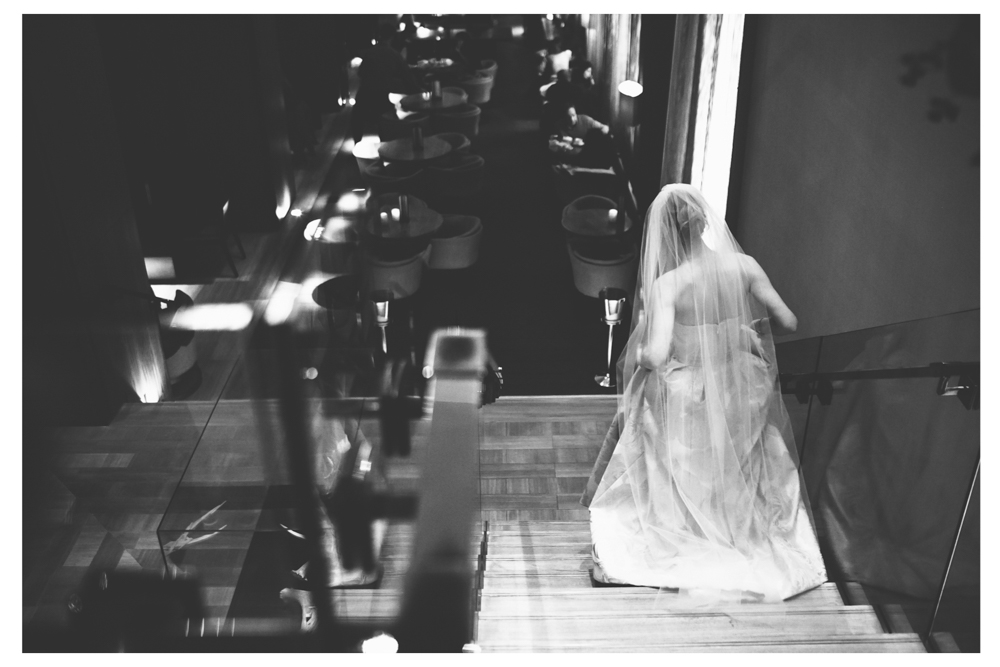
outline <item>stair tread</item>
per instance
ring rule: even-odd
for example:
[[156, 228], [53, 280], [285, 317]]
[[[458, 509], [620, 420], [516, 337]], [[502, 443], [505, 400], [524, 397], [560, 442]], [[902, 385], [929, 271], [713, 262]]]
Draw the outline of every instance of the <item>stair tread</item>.
[[799, 637], [787, 636], [775, 639], [768, 638], [753, 640], [700, 642], [694, 641], [679, 641], [671, 644], [644, 642], [627, 644], [614, 637], [605, 641], [571, 642], [541, 642], [534, 644], [480, 641], [479, 645], [484, 652], [592, 652], [596, 651], [645, 653], [656, 652], [819, 652], [829, 653], [842, 652], [848, 653], [859, 652], [904, 652], [925, 653], [925, 648], [917, 634], [885, 634], [881, 635], [859, 635], [826, 637], [804, 636]]
[[498, 637], [508, 644], [533, 644], [538, 641], [558, 642], [600, 643], [612, 638], [621, 643], [670, 644], [681, 642], [714, 642], [755, 641], [763, 637], [777, 640], [787, 635], [829, 638], [844, 635], [882, 635], [881, 625], [873, 610], [855, 607], [837, 610], [815, 609], [809, 611], [786, 609], [744, 611], [730, 608], [724, 611], [699, 612], [685, 611], [652, 615], [624, 616], [612, 613], [590, 616], [580, 614], [561, 617], [530, 617], [478, 618], [478, 637], [484, 642]]
[[[580, 613], [612, 613], [623, 615], [658, 613], [677, 598], [674, 593], [653, 588], [606, 588], [542, 590], [528, 594], [508, 589], [487, 588], [482, 591], [481, 617], [506, 615], [547, 616]], [[825, 585], [781, 602], [754, 603], [753, 606], [792, 609], [811, 607], [840, 608], [844, 606], [835, 585]], [[598, 608], [591, 611], [587, 606], [593, 606]]]

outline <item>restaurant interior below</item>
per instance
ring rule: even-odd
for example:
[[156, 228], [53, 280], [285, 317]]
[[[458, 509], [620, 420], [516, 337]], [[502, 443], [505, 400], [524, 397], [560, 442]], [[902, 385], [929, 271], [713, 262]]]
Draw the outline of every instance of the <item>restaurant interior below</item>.
[[[564, 651], [661, 652], [979, 652], [979, 17], [613, 14], [465, 15], [108, 15], [24, 15], [23, 242], [22, 650], [27, 652]], [[830, 582], [786, 601], [703, 609], [673, 589], [602, 585], [592, 577], [589, 512], [579, 501], [617, 409], [616, 363], [628, 338], [646, 209], [670, 182], [698, 186], [799, 317], [800, 331], [776, 340], [778, 377]], [[955, 216], [948, 226], [935, 214], [946, 204]]]

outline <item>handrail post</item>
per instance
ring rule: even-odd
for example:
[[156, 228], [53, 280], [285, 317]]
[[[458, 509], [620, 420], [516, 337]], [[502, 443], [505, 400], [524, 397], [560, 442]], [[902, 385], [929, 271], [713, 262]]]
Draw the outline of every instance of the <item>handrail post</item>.
[[933, 634], [934, 628], [947, 584], [950, 573], [961, 536], [971, 501], [978, 478], [981, 462], [981, 454], [977, 458], [977, 464], [970, 483], [961, 517], [955, 535], [947, 564], [942, 579], [934, 610], [927, 631], [928, 638]]

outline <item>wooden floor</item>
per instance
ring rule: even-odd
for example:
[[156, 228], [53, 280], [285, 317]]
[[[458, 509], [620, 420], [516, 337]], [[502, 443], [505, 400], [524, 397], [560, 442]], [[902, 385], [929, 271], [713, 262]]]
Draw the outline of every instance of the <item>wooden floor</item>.
[[[808, 651], [897, 652], [925, 650], [913, 632], [887, 634], [860, 591], [847, 606], [832, 583], [780, 605], [749, 604], [706, 610], [686, 608], [676, 594], [645, 588], [593, 588], [590, 580], [590, 538], [587, 512], [578, 499], [614, 410], [614, 397], [506, 397], [480, 410], [480, 473], [482, 516], [489, 526], [476, 639], [484, 651]], [[162, 571], [164, 567], [157, 530], [183, 474], [186, 484], [254, 484], [263, 479], [250, 400], [127, 405], [109, 427], [63, 428], [49, 434], [45, 473], [38, 478], [36, 496], [46, 501], [25, 517], [23, 627], [58, 627], [66, 621], [66, 601], [88, 569]], [[352, 617], [389, 618], [397, 611], [411, 534], [405, 526], [390, 529], [384, 552], [386, 578], [380, 590], [336, 594], [337, 609]], [[390, 477], [397, 488], [412, 488], [420, 472], [414, 460], [396, 462]], [[214, 586], [207, 601], [212, 616], [225, 617], [234, 587]], [[430, 431], [427, 422], [414, 428], [414, 452], [422, 451]], [[368, 439], [380, 438], [377, 419], [362, 425]], [[242, 560], [227, 562], [235, 583]], [[234, 508], [225, 522], [242, 520]]]
[[829, 583], [782, 603], [721, 604], [701, 606], [674, 591], [634, 587], [593, 587], [591, 582], [590, 533], [587, 520], [568, 521], [502, 521], [490, 522], [484, 582], [477, 626], [477, 642], [483, 651], [492, 652], [925, 652], [921, 639], [914, 632], [887, 634], [873, 608], [866, 604], [845, 604], [836, 586]]

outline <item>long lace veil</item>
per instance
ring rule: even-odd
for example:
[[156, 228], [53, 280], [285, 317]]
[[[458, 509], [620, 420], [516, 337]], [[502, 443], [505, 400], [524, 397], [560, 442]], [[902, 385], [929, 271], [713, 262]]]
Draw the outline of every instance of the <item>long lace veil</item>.
[[[718, 569], [700, 566], [714, 561], [732, 574], [734, 589], [759, 590], [767, 562], [780, 568], [816, 571], [815, 537], [803, 554], [797, 544], [812, 524], [801, 499], [796, 450], [778, 386], [773, 339], [764, 307], [751, 293], [752, 260], [744, 254], [726, 224], [695, 187], [683, 184], [667, 185], [652, 202], [646, 217], [629, 339], [617, 363], [619, 398], [616, 418], [620, 441], [607, 462], [590, 504], [595, 540], [602, 531], [619, 543], [644, 544], [651, 573], [666, 558], [680, 572], [688, 559], [693, 565], [685, 581], [697, 589], [700, 573], [714, 573], [715, 580], [703, 582], [706, 588], [719, 587]], [[790, 546], [808, 566], [797, 568], [784, 556], [774, 559], [774, 539]], [[630, 584], [649, 576], [636, 570]], [[622, 559], [637, 564], [633, 554], [622, 553]]]

